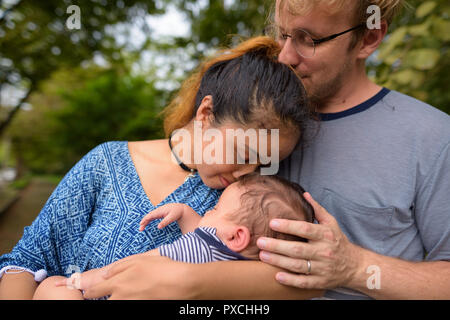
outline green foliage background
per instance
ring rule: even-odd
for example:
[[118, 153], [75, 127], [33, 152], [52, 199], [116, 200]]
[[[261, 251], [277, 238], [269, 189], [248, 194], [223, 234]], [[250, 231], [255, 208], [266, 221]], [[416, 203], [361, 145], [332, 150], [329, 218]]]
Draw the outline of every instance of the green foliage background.
[[370, 67], [376, 74], [375, 81], [387, 87], [412, 96], [428, 103], [450, 114], [450, 93], [449, 89], [450, 77], [450, 53], [449, 49], [450, 41], [450, 2], [442, 0], [432, 1], [409, 1], [411, 7], [403, 12], [390, 28], [391, 32], [389, 36], [380, 48], [377, 57], [378, 61]]
[[[68, 15], [65, 10], [72, 3], [62, 0], [35, 1], [29, 0], [0, 2], [0, 23], [0, 89], [10, 86], [31, 92], [26, 101], [32, 106], [17, 113], [4, 132], [0, 132], [0, 141], [11, 141], [15, 162], [19, 168], [37, 173], [63, 174], [83, 155], [99, 143], [111, 140], [140, 140], [162, 138], [162, 120], [158, 115], [167, 103], [177, 86], [202, 57], [216, 48], [231, 44], [241, 36], [247, 37], [260, 34], [267, 23], [273, 1], [239, 0], [229, 1], [207, 0], [202, 7], [198, 1], [187, 0], [131, 1], [82, 0], [77, 2], [82, 12], [82, 30], [69, 30], [64, 26]], [[448, 88], [449, 78], [450, 4], [443, 0], [422, 1], [410, 0], [410, 6], [392, 23], [388, 37], [367, 65], [369, 73], [377, 83], [420, 99], [450, 114], [450, 92]], [[145, 16], [163, 14], [169, 6], [175, 6], [191, 24], [190, 36], [156, 38], [153, 31], [145, 22]], [[130, 26], [142, 29], [145, 38], [141, 41], [134, 41]], [[13, 108], [0, 105], [0, 122], [6, 118]], [[142, 63], [143, 57], [150, 54], [150, 62]], [[6, 161], [0, 155], [0, 168]], [[159, 61], [156, 56], [165, 57]], [[4, 14], [6, 8], [12, 9]]]

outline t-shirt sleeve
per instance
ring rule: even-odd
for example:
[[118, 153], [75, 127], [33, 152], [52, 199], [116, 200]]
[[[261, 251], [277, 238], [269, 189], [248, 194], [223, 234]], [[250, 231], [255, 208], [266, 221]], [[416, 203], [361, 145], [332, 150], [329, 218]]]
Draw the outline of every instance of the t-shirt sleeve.
[[450, 142], [443, 150], [419, 186], [415, 204], [415, 213], [417, 225], [421, 236], [426, 253], [426, 261], [450, 260]]
[[100, 145], [86, 155], [68, 172], [55, 189], [37, 217], [30, 226], [25, 227], [23, 236], [10, 253], [5, 254], [0, 257], [0, 270], [5, 270], [12, 266], [19, 267], [28, 272], [52, 275], [64, 275], [66, 270], [77, 251], [79, 245], [88, 227], [91, 213], [94, 207], [96, 195], [101, 183], [101, 174], [96, 170], [96, 166], [102, 157], [102, 146]]
[[207, 243], [201, 239], [192, 232], [186, 234], [172, 243], [163, 245], [159, 247], [159, 252], [161, 256], [165, 256], [173, 260], [178, 261], [189, 263], [205, 263], [213, 261], [212, 253]]

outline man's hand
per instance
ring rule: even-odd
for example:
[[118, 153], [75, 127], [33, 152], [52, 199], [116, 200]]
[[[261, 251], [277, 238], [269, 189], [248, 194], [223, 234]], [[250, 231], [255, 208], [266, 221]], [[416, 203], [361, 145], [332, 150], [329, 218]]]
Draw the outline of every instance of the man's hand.
[[[260, 249], [260, 259], [265, 262], [293, 272], [278, 272], [276, 278], [281, 284], [302, 288], [328, 289], [345, 286], [359, 269], [359, 263], [362, 262], [360, 248], [350, 242], [341, 230], [335, 218], [314, 200], [308, 192], [303, 195], [313, 207], [319, 224], [314, 224], [302, 221], [275, 219], [271, 221], [270, 225], [273, 230], [284, 233], [294, 235], [308, 239], [307, 243], [302, 242], [288, 241], [262, 237], [258, 239], [257, 244]], [[310, 269], [308, 275], [308, 260]]]

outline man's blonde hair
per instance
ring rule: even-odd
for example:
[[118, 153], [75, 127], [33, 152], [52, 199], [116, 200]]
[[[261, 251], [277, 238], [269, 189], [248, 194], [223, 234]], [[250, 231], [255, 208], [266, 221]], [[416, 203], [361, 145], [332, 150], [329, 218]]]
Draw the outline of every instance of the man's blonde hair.
[[395, 17], [404, 5], [406, 1], [402, 0], [328, 0], [280, 0], [280, 6], [286, 5], [289, 12], [294, 15], [306, 15], [315, 7], [320, 6], [327, 10], [331, 15], [342, 10], [348, 10], [353, 9], [354, 16], [356, 24], [363, 23], [367, 20], [368, 16], [367, 12], [367, 8], [372, 5], [375, 5], [379, 7], [381, 12], [381, 19], [386, 21], [390, 24]]
[[[380, 8], [381, 17], [380, 18], [390, 24], [400, 11], [406, 4], [406, 0], [279, 0], [279, 6], [287, 8], [289, 13], [295, 16], [300, 16], [307, 15], [315, 8], [319, 7], [331, 15], [335, 14], [344, 10], [348, 11], [351, 21], [349, 26], [353, 27], [361, 24], [365, 24], [371, 13], [367, 13], [367, 8], [370, 6], [375, 5]], [[353, 49], [356, 45], [363, 37], [367, 29], [365, 28], [361, 28], [352, 32], [352, 40], [349, 46], [349, 50]]]

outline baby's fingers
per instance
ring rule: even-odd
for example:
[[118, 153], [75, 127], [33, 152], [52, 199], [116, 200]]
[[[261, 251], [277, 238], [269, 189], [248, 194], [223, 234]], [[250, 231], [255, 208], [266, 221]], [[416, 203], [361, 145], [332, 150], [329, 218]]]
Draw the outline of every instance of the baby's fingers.
[[139, 231], [143, 231], [148, 224], [152, 221], [160, 218], [164, 218], [168, 213], [169, 212], [162, 207], [159, 207], [161, 208], [156, 209], [149, 213], [141, 220], [140, 224]]
[[161, 229], [165, 227], [171, 223], [175, 221], [169, 216], [166, 217], [159, 223], [157, 227], [159, 228], [157, 229]]
[[154, 220], [153, 219], [147, 215], [148, 216], [146, 216], [141, 220], [139, 228], [139, 231], [143, 231], [150, 221]]

